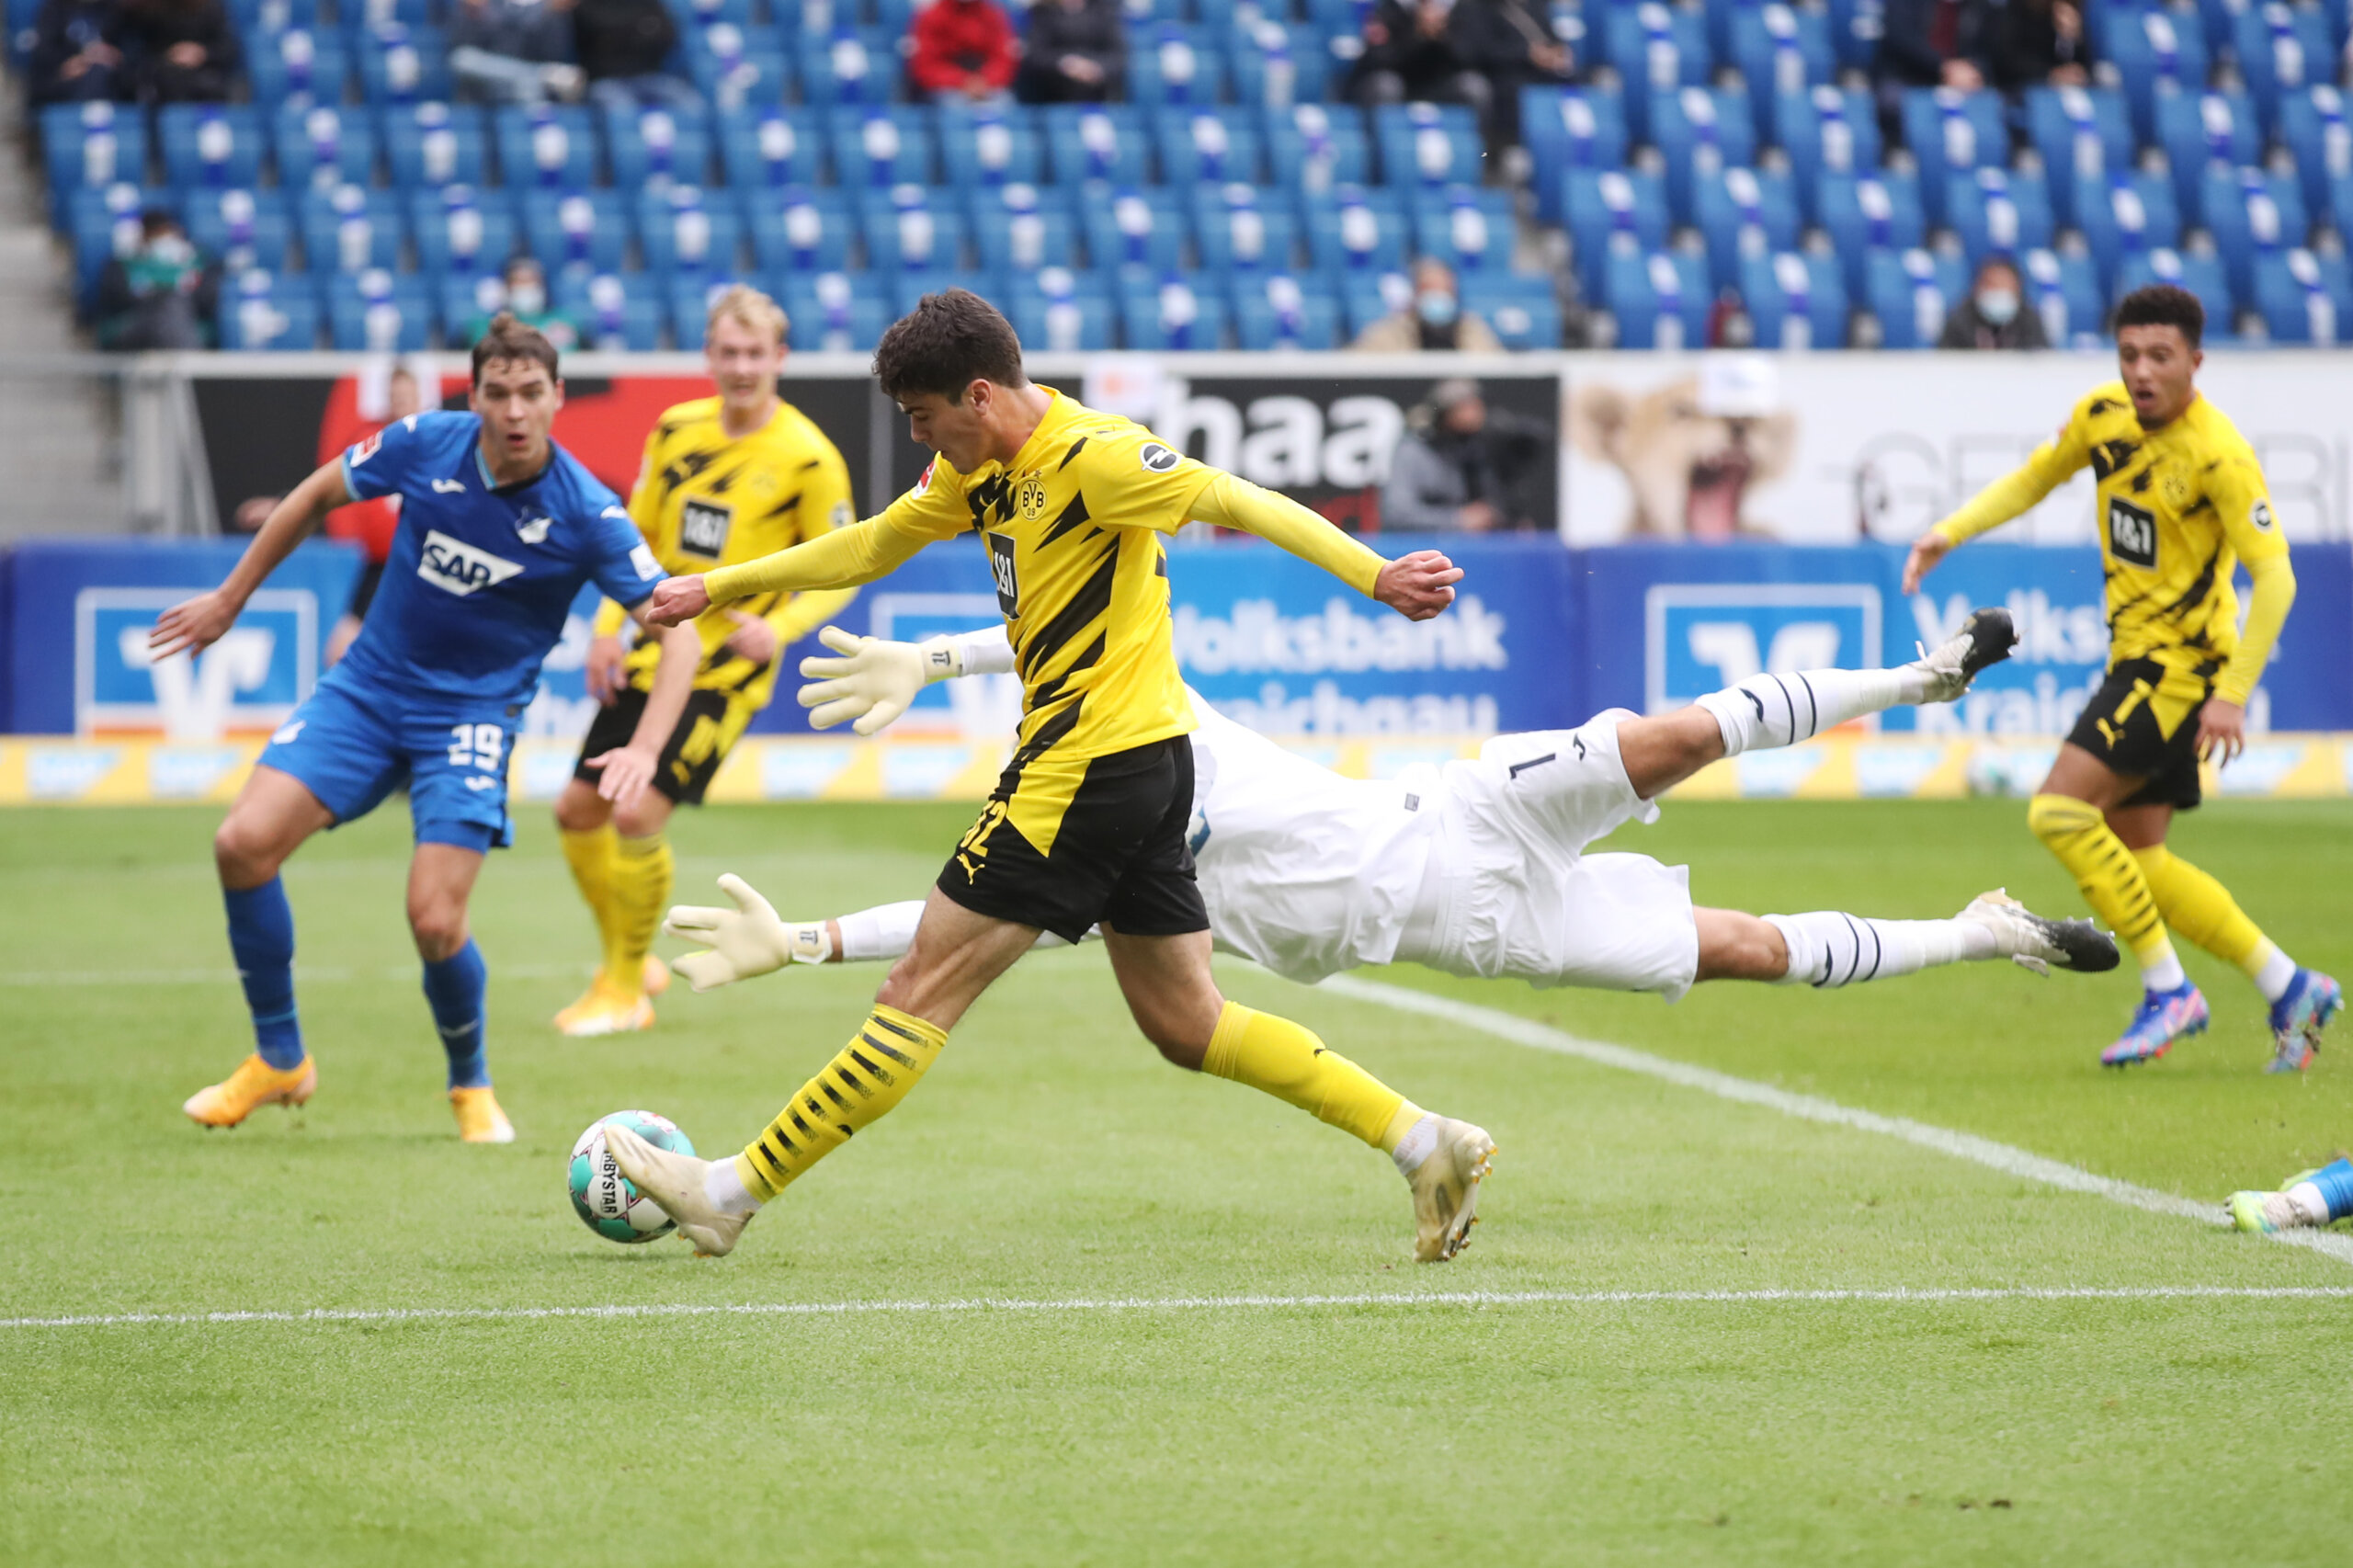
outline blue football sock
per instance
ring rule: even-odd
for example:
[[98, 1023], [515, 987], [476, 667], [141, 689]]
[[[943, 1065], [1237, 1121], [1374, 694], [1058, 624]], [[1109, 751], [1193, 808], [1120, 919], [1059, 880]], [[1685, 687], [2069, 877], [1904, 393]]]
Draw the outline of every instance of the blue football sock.
[[471, 937], [462, 948], [449, 959], [423, 965], [423, 985], [448, 1057], [449, 1087], [487, 1087], [491, 1082], [486, 1064], [486, 964], [476, 943]]
[[253, 1021], [258, 1052], [271, 1067], [284, 1072], [301, 1064], [305, 1057], [295, 1001], [291, 967], [295, 946], [293, 919], [281, 881], [277, 877], [252, 890], [223, 889], [230, 943]]
[[2308, 1178], [2318, 1189], [2326, 1204], [2329, 1218], [2332, 1222], [2353, 1214], [2353, 1162], [2340, 1157]]

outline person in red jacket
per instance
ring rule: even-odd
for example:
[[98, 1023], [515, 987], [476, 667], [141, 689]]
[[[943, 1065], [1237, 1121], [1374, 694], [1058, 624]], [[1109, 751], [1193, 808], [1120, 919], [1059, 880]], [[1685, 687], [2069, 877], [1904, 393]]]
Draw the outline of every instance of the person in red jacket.
[[907, 70], [916, 92], [926, 99], [983, 101], [1006, 95], [1017, 68], [1017, 49], [1013, 28], [1006, 10], [994, 0], [934, 0], [915, 12], [911, 30], [912, 49]]

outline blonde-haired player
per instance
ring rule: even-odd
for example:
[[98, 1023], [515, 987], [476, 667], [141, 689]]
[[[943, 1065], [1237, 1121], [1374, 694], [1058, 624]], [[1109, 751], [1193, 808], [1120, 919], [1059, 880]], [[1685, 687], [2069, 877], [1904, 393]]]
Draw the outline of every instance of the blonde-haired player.
[[[695, 622], [704, 652], [687, 710], [668, 739], [650, 790], [619, 811], [597, 794], [595, 758], [627, 733], [645, 702], [654, 665], [651, 642], [626, 653], [619, 639], [620, 608], [608, 603], [600, 613], [586, 667], [589, 690], [603, 705], [584, 744], [580, 764], [554, 809], [566, 857], [602, 933], [602, 964], [587, 992], [555, 1017], [566, 1035], [593, 1036], [646, 1028], [654, 1017], [646, 983], [658, 989], [667, 975], [647, 954], [672, 886], [673, 858], [663, 830], [676, 804], [699, 803], [725, 756], [772, 695], [780, 651], [847, 606], [856, 590], [759, 594], [742, 603], [711, 608]], [[718, 394], [668, 408], [651, 431], [629, 510], [660, 562], [690, 574], [767, 556], [839, 527], [854, 517], [848, 471], [838, 450], [806, 415], [779, 396], [778, 380], [786, 359], [787, 316], [775, 301], [755, 289], [736, 285], [713, 301], [707, 323], [704, 357]]]

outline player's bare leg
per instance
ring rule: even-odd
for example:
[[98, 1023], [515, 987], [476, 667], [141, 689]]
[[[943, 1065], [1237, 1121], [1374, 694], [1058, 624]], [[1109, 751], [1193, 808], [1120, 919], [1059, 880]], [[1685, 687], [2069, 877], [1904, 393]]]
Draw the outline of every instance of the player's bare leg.
[[586, 991], [555, 1016], [555, 1026], [568, 1036], [589, 1037], [643, 1030], [655, 1021], [650, 999], [668, 987], [669, 970], [649, 951], [655, 926], [669, 892], [674, 861], [664, 832], [675, 804], [656, 790], [647, 790], [627, 806], [617, 810], [590, 782], [576, 778], [568, 781], [554, 808], [563, 850], [579, 889], [596, 918], [600, 938], [600, 966]]

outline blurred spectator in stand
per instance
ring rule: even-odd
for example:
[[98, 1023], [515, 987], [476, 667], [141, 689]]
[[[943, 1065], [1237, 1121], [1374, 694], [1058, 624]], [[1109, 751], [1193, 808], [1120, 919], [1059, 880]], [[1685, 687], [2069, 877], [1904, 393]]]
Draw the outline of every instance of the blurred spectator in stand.
[[242, 56], [235, 28], [221, 0], [129, 0], [122, 13], [122, 35], [134, 92], [142, 101], [153, 103], [226, 102], [241, 73]]
[[1014, 82], [1015, 96], [1023, 103], [1099, 102], [1117, 98], [1123, 92], [1126, 60], [1125, 20], [1118, 0], [1036, 0], [1029, 9], [1021, 60]]
[[665, 65], [679, 42], [678, 28], [663, 0], [574, 0], [574, 27], [578, 64], [587, 79], [590, 97], [614, 113], [626, 115], [642, 108], [658, 108], [684, 114], [700, 108], [702, 99], [692, 82], [670, 73]]
[[2008, 0], [1995, 6], [1990, 18], [1988, 56], [1993, 85], [2014, 95], [2038, 85], [2080, 86], [2089, 85], [2092, 56], [2081, 10], [2068, 0]]
[[28, 62], [28, 97], [34, 108], [58, 103], [128, 99], [132, 92], [119, 40], [122, 24], [118, 0], [45, 0], [34, 24], [34, 39]]
[[570, 15], [574, 0], [459, 0], [449, 16], [449, 63], [461, 101], [532, 106], [551, 101], [575, 102], [584, 95], [585, 77], [578, 65], [572, 63], [573, 32]]
[[1978, 267], [1969, 296], [1948, 313], [1938, 342], [1938, 348], [1970, 350], [2039, 349], [2051, 347], [2040, 313], [2027, 306], [2020, 272], [2010, 260], [1997, 256], [1987, 257]]
[[1419, 350], [1457, 350], [1468, 352], [1501, 352], [1503, 345], [1488, 324], [1477, 315], [1461, 308], [1456, 277], [1449, 265], [1434, 257], [1424, 257], [1413, 268], [1414, 299], [1406, 308], [1368, 324], [1351, 347], [1367, 352], [1410, 352]]
[[1461, 104], [1472, 108], [1485, 125], [1491, 111], [1494, 88], [1462, 53], [1449, 28], [1450, 0], [1381, 0], [1363, 28], [1363, 49], [1347, 85], [1349, 100], [1367, 107], [1417, 101]]
[[545, 274], [538, 261], [525, 255], [511, 258], [503, 268], [504, 303], [491, 310], [478, 312], [466, 324], [462, 345], [469, 347], [483, 335], [494, 316], [501, 311], [514, 315], [519, 322], [540, 332], [561, 353], [584, 347], [584, 333], [573, 317], [554, 308], [548, 291]]
[[934, 0], [915, 12], [910, 33], [909, 76], [918, 97], [924, 100], [983, 102], [1005, 97], [1014, 80], [1018, 51], [1012, 25], [1004, 8], [993, 0]]
[[1991, 21], [1987, 0], [1886, 0], [1872, 74], [1882, 132], [1900, 140], [1901, 98], [1905, 88], [1945, 86], [1967, 93], [1988, 86], [1987, 42]]
[[141, 244], [129, 256], [110, 258], [99, 277], [95, 314], [97, 337], [100, 348], [124, 352], [154, 349], [197, 349], [212, 346], [216, 326], [219, 284], [213, 269], [209, 267], [175, 217], [157, 209], [142, 213]]
[[1553, 34], [1547, 14], [1529, 0], [1456, 0], [1447, 28], [1458, 53], [1489, 85], [1491, 108], [1482, 123], [1490, 150], [1518, 143], [1518, 97], [1523, 86], [1568, 84], [1573, 78], [1574, 52]]
[[1545, 431], [1536, 424], [1488, 408], [1477, 381], [1455, 377], [1435, 384], [1428, 399], [1409, 413], [1407, 432], [1395, 450], [1381, 500], [1383, 530], [1478, 533], [1530, 530], [1538, 527], [1531, 488], [1551, 479]]
[[[358, 634], [382, 574], [400, 515], [400, 496], [396, 493], [370, 501], [356, 503], [330, 512], [324, 528], [329, 538], [347, 540], [358, 545], [367, 556], [347, 608], [332, 630], [324, 651], [324, 664], [331, 666], [341, 658]], [[391, 370], [385, 389], [384, 417], [378, 429], [422, 411], [425, 405], [417, 379], [406, 366], [397, 366]]]

